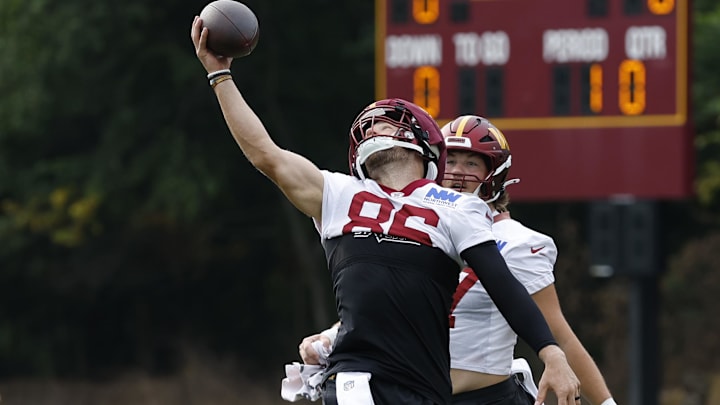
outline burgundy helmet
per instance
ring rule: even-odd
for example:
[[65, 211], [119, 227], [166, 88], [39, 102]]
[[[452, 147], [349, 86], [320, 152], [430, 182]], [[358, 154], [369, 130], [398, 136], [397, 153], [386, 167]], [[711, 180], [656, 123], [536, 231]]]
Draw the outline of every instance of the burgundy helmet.
[[[443, 178], [446, 156], [445, 145], [441, 131], [435, 120], [423, 109], [417, 105], [405, 100], [396, 98], [381, 100], [373, 103], [366, 107], [356, 118], [353, 123], [350, 131], [349, 164], [351, 173], [362, 180], [368, 176], [363, 165], [368, 157], [376, 152], [398, 146], [417, 151], [426, 161], [426, 178], [435, 181], [439, 181]], [[372, 133], [368, 134], [368, 130], [378, 121], [387, 122], [400, 128], [394, 135], [376, 135]]]
[[[475, 176], [463, 176], [462, 182], [469, 180], [481, 182], [475, 193], [485, 201], [490, 202], [497, 200], [504, 192], [507, 185], [519, 182], [518, 178], [506, 181], [511, 163], [511, 154], [508, 142], [500, 130], [485, 118], [472, 115], [465, 115], [457, 118], [444, 125], [441, 130], [445, 140], [447, 151], [470, 151], [481, 155], [487, 164], [488, 176], [484, 179], [479, 179]], [[445, 180], [458, 180], [457, 176], [445, 175]]]

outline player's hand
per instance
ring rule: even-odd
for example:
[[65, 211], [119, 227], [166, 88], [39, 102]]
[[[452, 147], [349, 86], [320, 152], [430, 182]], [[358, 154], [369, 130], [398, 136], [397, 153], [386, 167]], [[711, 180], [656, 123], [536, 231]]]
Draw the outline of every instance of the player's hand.
[[323, 335], [319, 334], [315, 334], [307, 337], [303, 339], [299, 346], [299, 354], [304, 364], [317, 365], [321, 364], [320, 361], [320, 355], [312, 346], [313, 342], [320, 340], [325, 347], [330, 350], [331, 343], [329, 338]]
[[208, 72], [214, 72], [225, 69], [229, 69], [233, 58], [216, 55], [207, 48], [208, 29], [204, 27], [202, 21], [199, 16], [195, 16], [191, 29], [190, 35], [196, 51], [196, 55]]
[[535, 405], [541, 404], [545, 401], [548, 390], [554, 391], [557, 397], [557, 405], [575, 405], [580, 404], [580, 381], [568, 364], [567, 359], [564, 353], [558, 346], [552, 345], [544, 347], [538, 354], [545, 364], [545, 368], [541, 377], [538, 388], [538, 395]]

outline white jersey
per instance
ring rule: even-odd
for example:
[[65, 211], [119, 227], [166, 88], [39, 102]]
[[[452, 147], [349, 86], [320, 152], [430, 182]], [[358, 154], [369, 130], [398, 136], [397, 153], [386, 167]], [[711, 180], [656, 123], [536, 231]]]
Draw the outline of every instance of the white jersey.
[[[464, 269], [460, 275], [460, 283], [454, 297], [454, 309], [451, 315], [450, 344], [451, 368], [500, 375], [509, 375], [512, 363], [517, 336], [497, 308], [471, 269]], [[523, 285], [531, 295], [549, 286], [554, 283], [553, 269], [557, 255], [556, 247], [552, 238], [526, 227], [519, 222], [508, 218], [493, 223], [493, 230], [499, 249], [512, 273]]]
[[492, 217], [490, 209], [485, 202], [475, 197], [444, 188], [428, 180], [419, 180], [412, 183], [403, 190], [398, 191], [387, 188], [370, 179], [362, 180], [345, 174], [323, 171], [324, 181], [322, 212], [322, 221], [315, 221], [323, 241], [350, 233], [383, 234], [389, 236], [388, 241], [404, 243], [419, 243], [440, 249], [461, 266], [463, 262], [459, 254], [467, 248], [495, 239], [492, 232]]

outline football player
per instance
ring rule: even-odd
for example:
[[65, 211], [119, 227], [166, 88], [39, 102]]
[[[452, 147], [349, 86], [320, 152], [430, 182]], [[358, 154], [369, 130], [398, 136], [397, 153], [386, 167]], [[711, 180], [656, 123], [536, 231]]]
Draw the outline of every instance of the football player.
[[[502, 132], [485, 118], [470, 115], [459, 117], [443, 126], [442, 130], [448, 153], [443, 185], [463, 193], [471, 193], [485, 200], [493, 211], [493, 230], [499, 249], [512, 273], [527, 289], [545, 317], [555, 338], [565, 353], [583, 388], [582, 395], [593, 404], [611, 405], [615, 404], [598, 368], [563, 316], [554, 284], [553, 270], [557, 255], [556, 247], [552, 238], [536, 231], [511, 218], [508, 208], [509, 200], [505, 187], [518, 181], [507, 178], [512, 158], [508, 143]], [[450, 346], [454, 404], [466, 405], [491, 402], [503, 398], [502, 387], [507, 391], [521, 391], [519, 382], [511, 373], [516, 335], [501, 315], [471, 268], [465, 268], [461, 274], [460, 283], [454, 297], [451, 317]]]
[[560, 405], [573, 404], [580, 384], [554, 339], [541, 313], [524, 288], [511, 274], [498, 250], [491, 230], [492, 212], [481, 199], [439, 186], [436, 182], [442, 179], [446, 157], [445, 143], [437, 123], [419, 106], [401, 99], [380, 100], [363, 109], [353, 122], [350, 133], [349, 163], [352, 175], [321, 170], [307, 159], [275, 144], [259, 118], [244, 99], [229, 73], [232, 59], [213, 54], [207, 47], [208, 30], [196, 15], [190, 33], [196, 54], [206, 71], [230, 132], [250, 163], [276, 184], [293, 205], [314, 220], [324, 248], [335, 294], [337, 311], [341, 324], [325, 375], [323, 401], [326, 405], [350, 403], [381, 404], [448, 404], [451, 399], [448, 326], [450, 307], [462, 264], [469, 264], [514, 330], [536, 351], [544, 362], [547, 387], [541, 386], [540, 401], [549, 387], [556, 391]]
[[[478, 196], [487, 202], [493, 212], [493, 230], [498, 247], [514, 276], [525, 286], [545, 316], [556, 339], [566, 354], [583, 387], [583, 395], [593, 404], [616, 405], [596, 365], [563, 316], [554, 285], [553, 269], [557, 254], [552, 238], [529, 228], [511, 218], [508, 210], [509, 198], [505, 186], [519, 181], [507, 178], [512, 158], [508, 143], [502, 132], [486, 119], [478, 116], [461, 116], [442, 127], [448, 154], [443, 185], [460, 192]], [[466, 268], [461, 272], [460, 283], [454, 296], [450, 321], [451, 378], [453, 385], [453, 404], [467, 405], [496, 403], [524, 405], [533, 403], [537, 389], [524, 359], [512, 359], [517, 336], [506, 322], [472, 269]], [[301, 357], [306, 364], [321, 364], [323, 352], [331, 350], [338, 324], [327, 330], [304, 339], [299, 348]], [[520, 371], [526, 372], [522, 379]]]

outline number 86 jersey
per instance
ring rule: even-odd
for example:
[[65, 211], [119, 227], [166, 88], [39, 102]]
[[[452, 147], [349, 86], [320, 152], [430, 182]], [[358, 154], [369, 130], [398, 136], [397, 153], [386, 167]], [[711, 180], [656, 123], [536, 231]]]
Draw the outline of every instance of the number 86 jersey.
[[362, 180], [343, 174], [323, 171], [325, 181], [323, 196], [322, 219], [316, 223], [323, 241], [347, 234], [369, 234], [384, 235], [389, 242], [420, 244], [437, 248], [461, 265], [460, 253], [467, 248], [494, 239], [492, 232], [492, 217], [489, 207], [479, 198], [444, 188], [429, 180], [417, 180], [402, 190], [392, 190], [368, 179]]
[[332, 278], [337, 310], [341, 324], [325, 375], [355, 371], [370, 372], [373, 377], [396, 382], [432, 399], [432, 403], [449, 403], [451, 396], [449, 353], [448, 317], [462, 262], [460, 252], [475, 245], [494, 240], [491, 228], [492, 223], [490, 209], [481, 199], [443, 188], [428, 180], [415, 181], [402, 190], [391, 190], [371, 180], [361, 180], [342, 174], [323, 171], [324, 183], [322, 220], [314, 220], [321, 237]]

